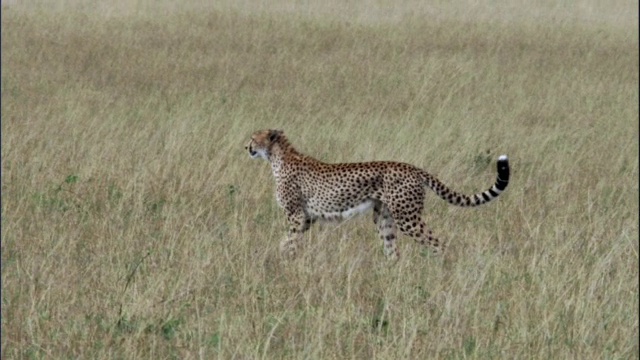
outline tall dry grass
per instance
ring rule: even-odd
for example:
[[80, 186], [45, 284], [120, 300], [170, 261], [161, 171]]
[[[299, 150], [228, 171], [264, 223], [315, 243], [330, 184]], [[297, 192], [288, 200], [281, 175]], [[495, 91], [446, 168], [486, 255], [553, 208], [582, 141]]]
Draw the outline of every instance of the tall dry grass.
[[[382, 358], [525, 358], [626, 359], [638, 357], [638, 58], [637, 3], [618, 1], [459, 2], [427, 5], [417, 1], [315, 2], [234, 2], [66, 1], [16, 1], [2, 7], [2, 358], [238, 358]], [[494, 180], [494, 161], [500, 153], [510, 154], [513, 176], [508, 190], [494, 203], [478, 209], [452, 208], [435, 196], [428, 197], [424, 216], [431, 229], [450, 244], [446, 258], [434, 258], [406, 238], [400, 238], [401, 261], [387, 264], [370, 217], [311, 229], [299, 258], [285, 263], [277, 251], [285, 230], [284, 218], [274, 201], [272, 176], [265, 162], [251, 162], [242, 147], [253, 130], [267, 127], [282, 128], [301, 151], [330, 162], [390, 159], [409, 162], [433, 172], [452, 188], [469, 193], [488, 187]]]

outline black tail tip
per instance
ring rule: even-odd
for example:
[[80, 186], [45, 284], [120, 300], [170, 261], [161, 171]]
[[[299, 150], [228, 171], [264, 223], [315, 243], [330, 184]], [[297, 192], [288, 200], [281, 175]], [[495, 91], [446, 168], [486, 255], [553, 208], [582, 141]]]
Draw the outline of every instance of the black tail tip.
[[509, 179], [510, 172], [509, 168], [509, 164], [508, 157], [505, 155], [500, 155], [497, 162], [498, 179], [501, 184], [501, 185], [505, 186]]

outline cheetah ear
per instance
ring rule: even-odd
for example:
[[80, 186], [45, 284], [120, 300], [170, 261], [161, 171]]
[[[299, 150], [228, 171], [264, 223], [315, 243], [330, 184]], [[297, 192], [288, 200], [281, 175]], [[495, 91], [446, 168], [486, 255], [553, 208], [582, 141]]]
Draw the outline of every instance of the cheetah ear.
[[269, 141], [272, 142], [276, 141], [283, 133], [283, 131], [281, 130], [270, 130], [269, 135]]

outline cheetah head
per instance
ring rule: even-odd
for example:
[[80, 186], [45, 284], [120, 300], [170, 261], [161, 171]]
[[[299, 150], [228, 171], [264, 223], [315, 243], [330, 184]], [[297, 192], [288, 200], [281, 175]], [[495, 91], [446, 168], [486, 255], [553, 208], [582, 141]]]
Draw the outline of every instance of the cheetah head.
[[283, 134], [283, 131], [279, 130], [273, 130], [269, 129], [267, 130], [263, 130], [257, 131], [251, 135], [251, 139], [245, 147], [252, 159], [259, 158], [268, 159], [269, 155], [270, 155], [273, 144], [277, 142]]

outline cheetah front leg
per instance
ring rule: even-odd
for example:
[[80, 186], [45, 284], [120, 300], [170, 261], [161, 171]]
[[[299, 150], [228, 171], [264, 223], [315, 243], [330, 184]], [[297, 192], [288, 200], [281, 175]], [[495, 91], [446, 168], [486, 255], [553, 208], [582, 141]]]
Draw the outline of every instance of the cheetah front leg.
[[396, 227], [395, 222], [387, 206], [383, 203], [378, 201], [375, 205], [373, 210], [374, 222], [376, 224], [379, 236], [383, 243], [385, 256], [390, 260], [396, 260], [399, 258], [400, 254], [395, 242], [396, 238]]
[[301, 210], [295, 210], [291, 211], [287, 211], [287, 215], [288, 229], [287, 236], [280, 244], [280, 250], [282, 254], [290, 256], [295, 256], [298, 243], [300, 242], [304, 234], [310, 227], [312, 220]]

